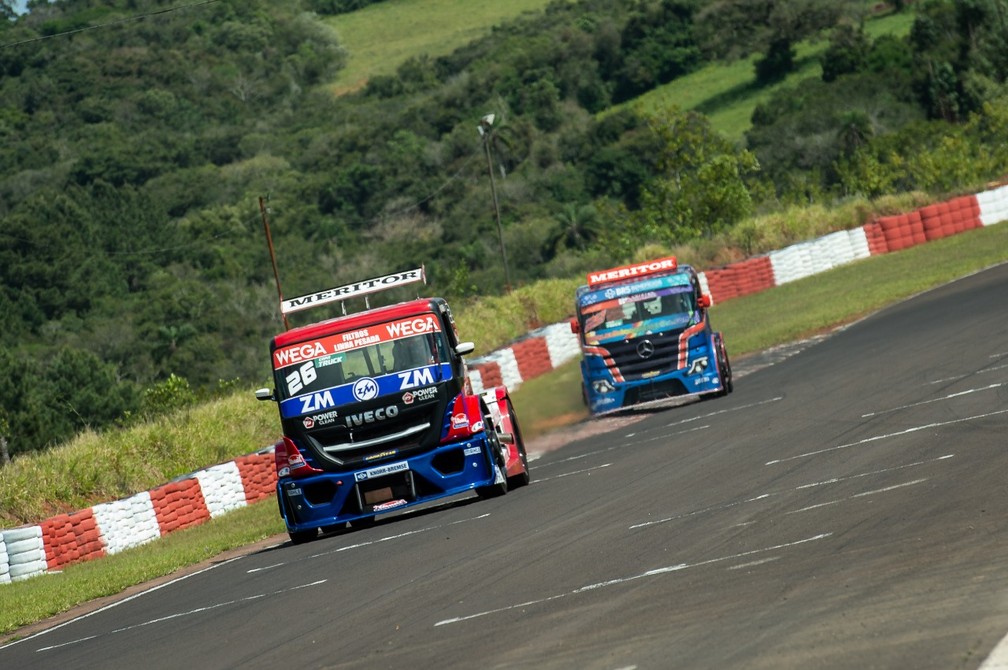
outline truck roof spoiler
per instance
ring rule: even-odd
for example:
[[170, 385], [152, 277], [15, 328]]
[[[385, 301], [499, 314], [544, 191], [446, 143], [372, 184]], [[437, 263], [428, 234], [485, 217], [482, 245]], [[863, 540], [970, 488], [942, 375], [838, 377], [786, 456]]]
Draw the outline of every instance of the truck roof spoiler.
[[370, 308], [367, 296], [371, 294], [409, 284], [419, 282], [426, 284], [425, 266], [418, 268], [399, 272], [317, 292], [281, 301], [281, 313], [285, 316], [290, 313], [300, 311], [335, 302], [340, 300], [343, 314], [347, 313], [344, 301], [349, 298], [364, 296], [366, 308]]

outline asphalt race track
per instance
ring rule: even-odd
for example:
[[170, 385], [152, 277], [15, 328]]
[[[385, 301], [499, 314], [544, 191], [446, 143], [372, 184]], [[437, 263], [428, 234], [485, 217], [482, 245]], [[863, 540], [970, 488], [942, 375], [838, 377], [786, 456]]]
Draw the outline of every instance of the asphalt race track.
[[283, 544], [218, 564], [0, 648], [1, 668], [565, 668], [767, 668], [978, 668], [1008, 632], [1008, 265], [1000, 265], [874, 315], [737, 380], [733, 395], [637, 415], [612, 432], [583, 437], [532, 462], [532, 485], [487, 502], [472, 499], [297, 546]]

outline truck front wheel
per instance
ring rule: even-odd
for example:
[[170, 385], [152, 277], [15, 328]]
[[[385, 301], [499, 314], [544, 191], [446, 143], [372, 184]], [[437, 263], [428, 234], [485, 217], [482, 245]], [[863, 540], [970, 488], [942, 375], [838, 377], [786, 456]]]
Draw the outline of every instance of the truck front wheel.
[[504, 495], [508, 492], [508, 481], [506, 475], [506, 462], [496, 430], [492, 420], [491, 421], [484, 412], [484, 429], [486, 436], [486, 447], [490, 455], [491, 469], [494, 475], [495, 483], [482, 487], [478, 487], [476, 491], [480, 498], [487, 499]]

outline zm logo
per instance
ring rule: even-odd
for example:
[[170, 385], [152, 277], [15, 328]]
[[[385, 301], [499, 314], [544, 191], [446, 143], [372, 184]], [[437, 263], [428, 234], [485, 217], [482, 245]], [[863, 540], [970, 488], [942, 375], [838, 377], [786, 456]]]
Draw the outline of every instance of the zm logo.
[[298, 398], [302, 404], [301, 413], [304, 414], [318, 411], [335, 405], [335, 402], [329, 390], [320, 393], [316, 393]]
[[433, 384], [434, 380], [431, 368], [427, 367], [408, 371], [397, 374], [401, 381], [400, 390], [403, 390], [420, 386]]
[[365, 401], [377, 397], [379, 389], [377, 384], [373, 378], [365, 377], [356, 381], [353, 385], [352, 391], [355, 398], [359, 401]]

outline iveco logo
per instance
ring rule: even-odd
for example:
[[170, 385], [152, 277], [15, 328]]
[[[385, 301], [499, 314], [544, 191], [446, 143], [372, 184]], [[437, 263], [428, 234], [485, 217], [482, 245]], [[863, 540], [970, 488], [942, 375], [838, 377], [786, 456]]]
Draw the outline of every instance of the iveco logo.
[[651, 358], [655, 351], [653, 343], [649, 340], [644, 340], [637, 345], [636, 350], [639, 356], [643, 359]]

